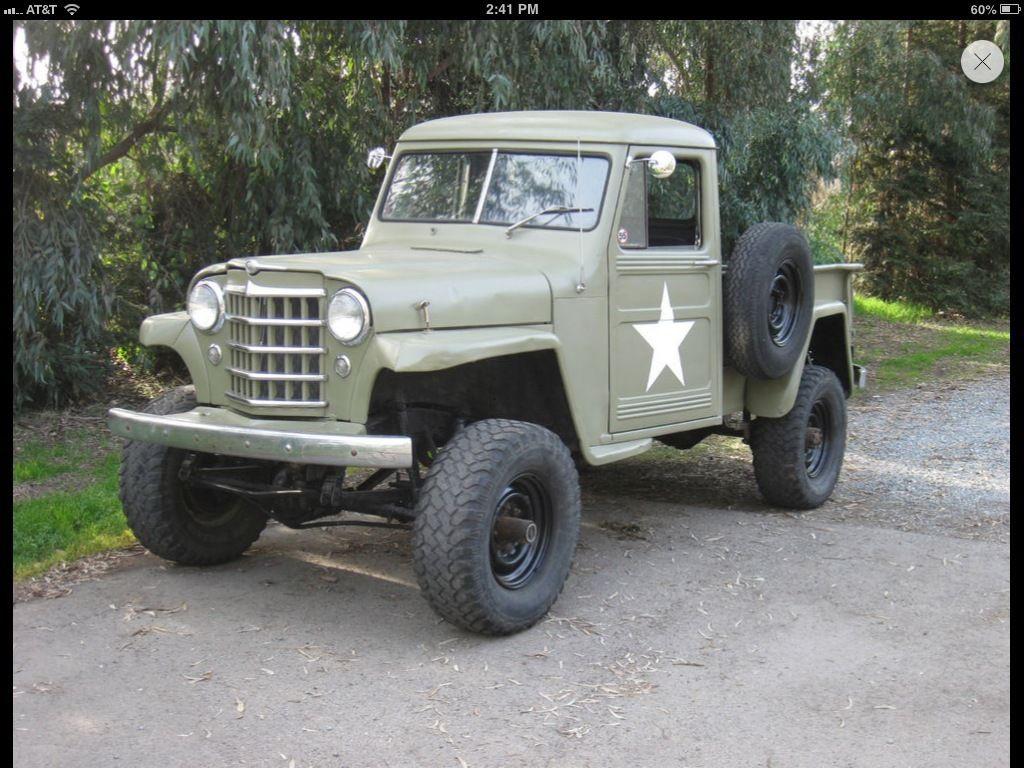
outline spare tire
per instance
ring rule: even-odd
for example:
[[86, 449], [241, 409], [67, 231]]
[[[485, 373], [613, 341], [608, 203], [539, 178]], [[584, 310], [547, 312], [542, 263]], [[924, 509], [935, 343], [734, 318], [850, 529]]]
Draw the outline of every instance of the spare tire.
[[737, 241], [725, 272], [723, 289], [724, 337], [727, 361], [743, 376], [760, 380], [778, 379], [793, 369], [802, 354], [810, 329], [814, 298], [813, 264], [809, 246], [803, 235], [794, 227], [785, 223], [767, 222], [750, 226]]

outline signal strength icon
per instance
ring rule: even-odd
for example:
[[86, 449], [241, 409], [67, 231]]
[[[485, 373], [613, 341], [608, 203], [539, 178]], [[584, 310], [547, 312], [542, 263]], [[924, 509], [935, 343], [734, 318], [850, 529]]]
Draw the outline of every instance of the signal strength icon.
[[18, 11], [14, 8], [4, 9], [4, 14], [7, 15], [14, 15], [18, 14]]
[[69, 4], [64, 6], [65, 11], [71, 16], [74, 16], [77, 12], [79, 10], [80, 6], [76, 4]]

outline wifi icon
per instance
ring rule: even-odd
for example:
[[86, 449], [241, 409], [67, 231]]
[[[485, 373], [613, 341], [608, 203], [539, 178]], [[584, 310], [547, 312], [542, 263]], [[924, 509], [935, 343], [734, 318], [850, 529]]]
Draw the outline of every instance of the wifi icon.
[[71, 16], [74, 16], [77, 12], [79, 10], [80, 6], [76, 4], [69, 4], [64, 6], [65, 11]]

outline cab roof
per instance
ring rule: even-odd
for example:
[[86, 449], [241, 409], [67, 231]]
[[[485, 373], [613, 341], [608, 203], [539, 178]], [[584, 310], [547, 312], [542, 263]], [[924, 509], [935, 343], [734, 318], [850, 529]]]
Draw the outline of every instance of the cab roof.
[[589, 111], [557, 111], [556, 110], [482, 113], [436, 119], [414, 125], [402, 134], [399, 142], [488, 140], [584, 142], [691, 147], [715, 149], [714, 137], [706, 130], [686, 122], [657, 116], [615, 112]]

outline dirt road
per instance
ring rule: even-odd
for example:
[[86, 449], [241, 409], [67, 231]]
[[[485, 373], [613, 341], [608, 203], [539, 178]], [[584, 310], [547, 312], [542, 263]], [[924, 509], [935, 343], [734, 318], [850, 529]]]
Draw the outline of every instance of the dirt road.
[[487, 766], [1001, 766], [1009, 764], [1009, 386], [1003, 379], [863, 399], [854, 407], [847, 467], [834, 501], [814, 513], [795, 515], [765, 508], [756, 497], [748, 458], [723, 442], [682, 461], [665, 452], [586, 475], [583, 539], [570, 580], [551, 617], [526, 633], [498, 640], [469, 635], [438, 621], [414, 587], [407, 533], [358, 530], [295, 532], [276, 526], [237, 564], [202, 570], [169, 566], [145, 554], [94, 582], [78, 584], [67, 598], [22, 602], [14, 607], [14, 763], [18, 766]]

